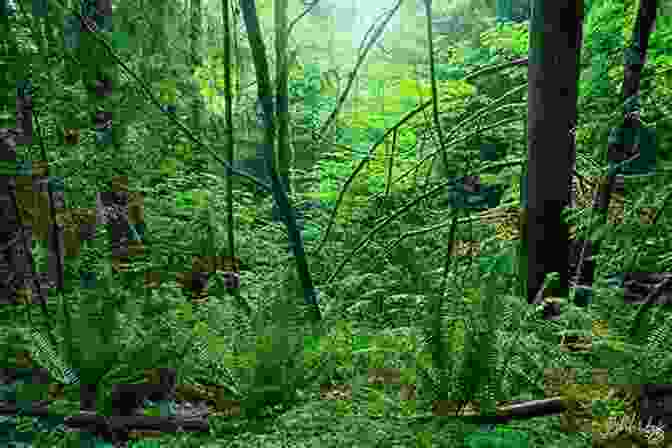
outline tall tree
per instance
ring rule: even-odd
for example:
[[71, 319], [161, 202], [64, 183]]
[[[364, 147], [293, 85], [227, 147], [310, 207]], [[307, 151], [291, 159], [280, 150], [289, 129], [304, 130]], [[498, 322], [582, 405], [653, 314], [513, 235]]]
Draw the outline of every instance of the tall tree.
[[296, 216], [277, 171], [274, 159], [273, 147], [276, 132], [273, 107], [272, 92], [267, 59], [254, 0], [243, 0], [240, 4], [247, 31], [249, 43], [251, 48], [257, 81], [259, 101], [262, 106], [265, 125], [265, 133], [263, 146], [265, 163], [270, 176], [273, 198], [284, 218], [288, 233], [290, 245], [296, 258], [297, 268], [297, 274], [303, 290], [305, 303], [311, 308], [314, 321], [322, 320], [315, 289], [311, 278], [301, 235], [296, 222]]
[[528, 72], [528, 177], [527, 182], [528, 202], [523, 211], [526, 233], [520, 236], [525, 256], [521, 257], [521, 264], [527, 262], [527, 286], [528, 302], [532, 303], [547, 274], [554, 271], [560, 273], [560, 282], [552, 292], [555, 296], [567, 296], [569, 284], [568, 266], [569, 244], [569, 230], [561, 215], [563, 208], [569, 204], [569, 188], [575, 153], [573, 129], [576, 123], [577, 109], [577, 92], [583, 16], [583, 0], [558, 0], [554, 1], [534, 0], [532, 7]]
[[278, 168], [280, 177], [287, 194], [291, 195], [289, 175], [291, 160], [291, 152], [289, 144], [289, 123], [288, 100], [288, 62], [287, 54], [288, 32], [287, 12], [288, 4], [287, 0], [278, 0], [275, 5], [275, 29], [276, 37], [275, 41], [276, 51], [276, 111], [278, 123]]
[[[622, 124], [619, 128], [611, 130], [614, 138], [610, 138], [607, 150], [609, 164], [617, 164], [639, 156], [638, 147], [634, 144], [636, 140], [635, 136], [641, 128], [641, 124], [639, 112], [639, 94], [642, 71], [646, 62], [646, 57], [649, 44], [649, 39], [654, 29], [657, 11], [660, 3], [656, 0], [641, 0], [629, 45], [625, 50], [625, 57], [624, 76], [621, 95], [624, 106], [624, 115]], [[606, 222], [611, 196], [619, 169], [610, 169], [608, 175], [601, 182], [593, 197], [593, 207], [599, 212], [599, 221], [602, 225]], [[592, 287], [594, 264], [585, 265], [586, 257], [596, 255], [599, 251], [599, 242], [593, 242], [586, 240], [583, 244], [577, 264], [576, 278], [585, 277], [586, 286]], [[626, 133], [630, 135], [630, 139], [626, 139]], [[586, 276], [582, 270], [589, 271]]]

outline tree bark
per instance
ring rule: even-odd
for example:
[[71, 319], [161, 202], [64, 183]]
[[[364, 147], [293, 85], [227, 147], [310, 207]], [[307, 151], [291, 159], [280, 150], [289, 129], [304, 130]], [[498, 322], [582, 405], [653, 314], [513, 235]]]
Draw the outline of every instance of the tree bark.
[[568, 296], [568, 280], [569, 230], [561, 215], [562, 211], [569, 203], [569, 189], [574, 158], [574, 130], [577, 113], [577, 92], [583, 9], [583, 0], [546, 1], [536, 0], [533, 4], [530, 28], [530, 43], [528, 73], [529, 88], [528, 99], [528, 204], [524, 212], [527, 216], [526, 235], [521, 235], [527, 245], [527, 288], [528, 302], [532, 303], [538, 290], [542, 287], [545, 276], [551, 272], [559, 272], [561, 281], [548, 292], [554, 296]]

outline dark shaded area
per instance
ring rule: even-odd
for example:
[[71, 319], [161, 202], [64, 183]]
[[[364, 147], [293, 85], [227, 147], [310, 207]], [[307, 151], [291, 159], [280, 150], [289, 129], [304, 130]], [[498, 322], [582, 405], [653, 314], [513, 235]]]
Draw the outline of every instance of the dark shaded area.
[[641, 418], [640, 422], [644, 426], [651, 424], [658, 426], [664, 426], [666, 431], [672, 428], [672, 384], [647, 384], [642, 387], [642, 394], [640, 398], [640, 414]]
[[[623, 281], [622, 286], [624, 290], [624, 302], [631, 304], [640, 304], [644, 302], [649, 294], [653, 291], [655, 287], [667, 278], [672, 278], [672, 272], [629, 272], [623, 274]], [[672, 305], [672, 283], [663, 288], [658, 297], [654, 300], [653, 304], [658, 305]]]
[[150, 384], [120, 384], [113, 387], [112, 398], [112, 405], [113, 415], [127, 416], [134, 415], [135, 411], [141, 408], [145, 399], [152, 401], [161, 401], [169, 398], [170, 393], [170, 389], [166, 389], [167, 386]]
[[487, 185], [482, 183], [479, 176], [474, 176], [470, 175], [453, 178], [454, 184], [448, 187], [448, 191], [446, 197], [448, 204], [453, 208], [471, 209], [480, 210], [497, 207], [504, 191], [504, 187], [498, 184], [494, 185]]
[[[638, 305], [644, 303], [648, 297], [661, 282], [672, 277], [672, 272], [628, 272], [626, 273], [614, 273], [607, 276], [607, 282], [610, 288], [622, 288], [624, 303]], [[581, 275], [580, 279], [575, 279], [577, 261], [584, 241], [571, 241], [570, 247], [569, 272], [575, 283], [583, 288], [582, 292], [577, 292], [576, 301], [578, 306], [586, 306], [592, 299], [592, 286], [595, 275], [595, 262], [590, 258], [593, 254], [593, 244], [588, 240], [586, 247]], [[663, 286], [659, 294], [654, 300], [652, 304], [657, 305], [672, 305], [672, 283]]]
[[507, 150], [509, 145], [505, 142], [489, 141], [484, 141], [479, 144], [479, 148], [480, 158], [483, 161], [496, 161], [501, 159], [506, 156]]
[[198, 270], [200, 271], [193, 271], [185, 273], [177, 273], [177, 282], [182, 286], [182, 290], [185, 295], [190, 298], [197, 298], [201, 297], [206, 293], [208, 285], [212, 272]]
[[52, 380], [46, 368], [0, 368], [0, 382], [7, 384], [11, 383], [19, 379], [24, 381], [30, 379], [33, 384], [47, 384]]
[[657, 142], [655, 129], [642, 126], [636, 128], [618, 128], [612, 129], [609, 137], [610, 141], [618, 142], [626, 151], [619, 151], [620, 147], [612, 145], [608, 147], [608, 160], [611, 167], [632, 158], [629, 162], [620, 167], [620, 172], [624, 175], [650, 175], [655, 171], [656, 163], [656, 152]]
[[[268, 174], [266, 164], [264, 159], [259, 157], [254, 157], [249, 159], [234, 160], [233, 163], [234, 168], [238, 169], [258, 178], [265, 183], [270, 184], [270, 177]], [[251, 182], [243, 180], [243, 182], [250, 185], [254, 190], [255, 196], [265, 196], [271, 194], [255, 184], [253, 186]]]
[[207, 420], [195, 419], [184, 419], [175, 417], [135, 416], [121, 416], [107, 417], [94, 414], [81, 414], [67, 417], [64, 422], [67, 426], [96, 434], [109, 441], [122, 442], [128, 441], [129, 429], [159, 431], [165, 433], [176, 433], [181, 430], [184, 431], [209, 433], [209, 425]]

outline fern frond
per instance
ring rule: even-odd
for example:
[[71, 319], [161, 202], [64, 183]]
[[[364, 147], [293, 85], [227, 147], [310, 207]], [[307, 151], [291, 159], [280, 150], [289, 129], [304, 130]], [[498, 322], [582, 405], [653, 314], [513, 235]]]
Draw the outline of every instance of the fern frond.
[[669, 380], [669, 376], [668, 378], [661, 376], [662, 370], [669, 358], [668, 355], [669, 340], [672, 335], [672, 319], [667, 318], [658, 326], [654, 326], [647, 338], [645, 348], [639, 352], [642, 356], [644, 374], [646, 380], [651, 381], [660, 380], [664, 382]]
[[479, 348], [482, 354], [483, 372], [482, 383], [484, 388], [482, 397], [483, 405], [481, 412], [489, 413], [494, 412], [496, 405], [496, 399], [501, 394], [502, 381], [502, 377], [497, 375], [497, 371], [499, 348], [497, 336], [500, 320], [498, 314], [499, 307], [497, 302], [498, 300], [494, 294], [486, 293], [484, 300], [484, 317], [487, 322], [487, 333], [483, 334], [480, 341]]
[[653, 329], [647, 339], [646, 350], [652, 352], [657, 352], [666, 351], [669, 346], [669, 341], [672, 334], [672, 319], [666, 318], [661, 325]]
[[69, 367], [65, 361], [59, 356], [46, 338], [37, 329], [31, 329], [30, 335], [35, 347], [33, 354], [36, 360], [48, 370], [51, 376], [65, 384], [75, 384], [79, 383], [79, 377], [76, 371]]

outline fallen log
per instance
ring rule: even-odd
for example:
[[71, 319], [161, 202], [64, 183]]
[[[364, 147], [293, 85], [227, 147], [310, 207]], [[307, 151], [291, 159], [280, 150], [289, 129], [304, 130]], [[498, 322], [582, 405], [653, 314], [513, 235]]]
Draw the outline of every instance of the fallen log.
[[506, 423], [512, 420], [522, 420], [536, 417], [560, 414], [567, 410], [565, 399], [562, 397], [554, 397], [552, 398], [529, 401], [498, 407], [495, 415], [486, 416], [480, 415], [479, 411], [468, 410], [457, 416], [453, 413], [449, 413], [435, 412], [435, 415], [460, 419], [466, 422], [478, 424], [501, 424]]

